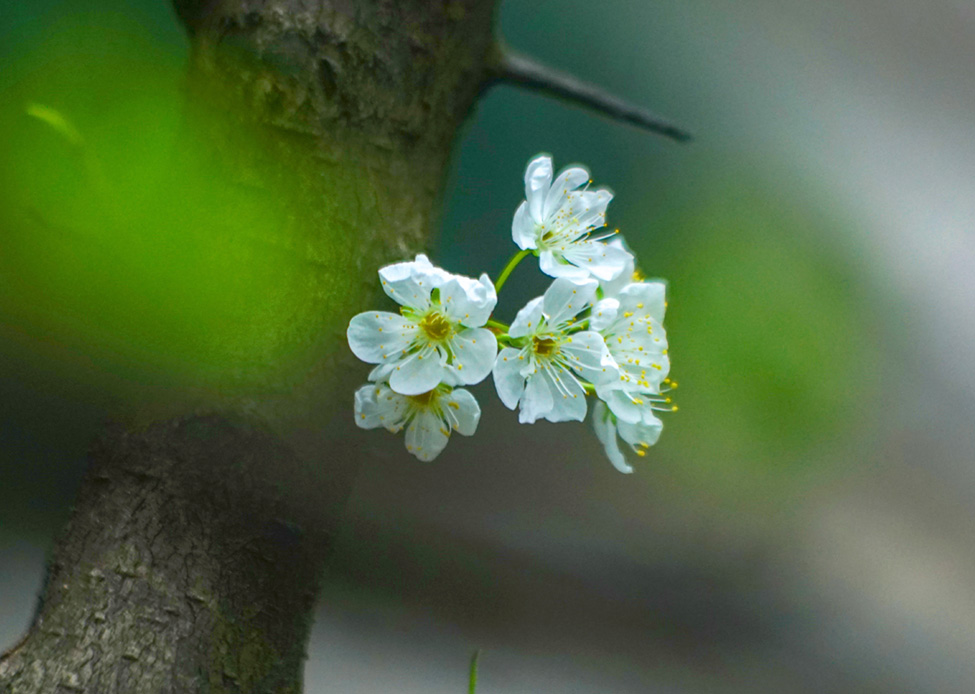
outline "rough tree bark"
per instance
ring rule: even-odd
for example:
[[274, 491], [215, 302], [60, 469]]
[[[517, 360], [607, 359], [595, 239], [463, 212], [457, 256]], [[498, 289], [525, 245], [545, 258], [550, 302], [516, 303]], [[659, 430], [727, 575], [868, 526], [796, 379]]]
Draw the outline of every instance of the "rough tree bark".
[[297, 302], [285, 339], [304, 355], [291, 364], [248, 364], [234, 391], [217, 401], [185, 403], [161, 419], [156, 410], [106, 434], [92, 451], [90, 469], [69, 525], [58, 541], [34, 624], [24, 640], [0, 659], [0, 692], [7, 694], [65, 692], [297, 692], [315, 596], [337, 517], [357, 464], [354, 445], [341, 445], [349, 416], [342, 416], [327, 457], [310, 449], [323, 440], [303, 432], [329, 427], [333, 401], [347, 410], [352, 384], [342, 377], [344, 324], [374, 293], [375, 268], [421, 249], [432, 226], [453, 138], [486, 80], [495, 0], [176, 0], [176, 10], [193, 39], [188, 91], [193, 108], [208, 110], [206, 140], [228, 179], [276, 194], [289, 222], [260, 239], [313, 268], [301, 290], [316, 299]]
[[286, 222], [256, 241], [304, 266], [303, 280], [283, 294], [288, 320], [277, 339], [297, 356], [282, 363], [250, 358], [235, 367], [240, 378], [218, 396], [177, 398], [164, 408], [147, 404], [123, 426], [113, 427], [93, 448], [90, 468], [70, 523], [57, 542], [34, 622], [24, 640], [0, 658], [0, 694], [48, 693], [297, 692], [316, 592], [339, 514], [361, 456], [347, 410], [354, 382], [344, 375], [349, 358], [343, 342], [346, 323], [375, 293], [375, 271], [383, 262], [408, 256], [422, 247], [432, 227], [452, 142], [482, 88], [502, 79], [555, 94], [676, 139], [687, 139], [686, 133], [597, 89], [499, 48], [492, 34], [496, 0], [174, 0], [176, 11], [193, 40], [188, 85], [190, 112], [209, 111], [203, 141], [227, 179], [274, 196]]

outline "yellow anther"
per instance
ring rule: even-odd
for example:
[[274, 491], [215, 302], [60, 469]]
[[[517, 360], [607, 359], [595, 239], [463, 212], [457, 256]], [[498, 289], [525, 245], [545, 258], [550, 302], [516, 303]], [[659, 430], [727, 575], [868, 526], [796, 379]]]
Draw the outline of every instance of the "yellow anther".
[[423, 407], [428, 406], [437, 396], [436, 390], [432, 390], [416, 395], [410, 397], [415, 403]]
[[439, 341], [449, 337], [452, 332], [452, 327], [448, 319], [439, 312], [435, 311], [428, 314], [422, 318], [419, 324], [421, 328], [431, 340]]
[[558, 346], [555, 340], [551, 338], [545, 338], [533, 337], [532, 346], [534, 353], [542, 357], [548, 357], [553, 355], [557, 351]]

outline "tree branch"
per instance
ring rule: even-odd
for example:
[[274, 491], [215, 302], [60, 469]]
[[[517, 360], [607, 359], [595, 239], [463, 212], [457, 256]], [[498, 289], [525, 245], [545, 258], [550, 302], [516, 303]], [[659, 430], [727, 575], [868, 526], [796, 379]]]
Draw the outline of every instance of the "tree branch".
[[497, 54], [492, 70], [492, 83], [507, 83], [538, 91], [545, 94], [557, 97], [601, 113], [615, 120], [626, 122], [648, 131], [656, 133], [680, 142], [689, 142], [692, 138], [690, 133], [647, 110], [611, 94], [596, 85], [581, 80], [572, 75], [547, 66], [530, 57], [503, 47]]

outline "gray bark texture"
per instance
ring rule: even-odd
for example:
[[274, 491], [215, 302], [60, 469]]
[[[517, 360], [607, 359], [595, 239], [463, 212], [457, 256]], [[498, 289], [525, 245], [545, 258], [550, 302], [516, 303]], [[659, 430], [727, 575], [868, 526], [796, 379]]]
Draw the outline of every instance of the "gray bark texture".
[[154, 692], [228, 691], [296, 692], [316, 589], [329, 543], [329, 532], [310, 504], [296, 502], [296, 492], [314, 483], [314, 473], [268, 432], [213, 416], [166, 422], [136, 433], [119, 429], [108, 432], [92, 451], [92, 464], [73, 515], [50, 562], [43, 599], [29, 639], [6, 655], [1, 669], [5, 691]]
[[242, 360], [236, 380], [219, 394], [171, 397], [165, 404], [143, 403], [97, 442], [71, 521], [57, 542], [33, 625], [23, 640], [0, 658], [0, 694], [218, 692], [298, 692], [312, 609], [338, 519], [358, 464], [357, 440], [349, 412], [352, 388], [364, 374], [350, 381], [344, 331], [348, 319], [376, 295], [375, 269], [420, 250], [431, 232], [453, 140], [488, 77], [495, 0], [175, 0], [176, 11], [192, 38], [187, 113], [207, 112], [202, 142], [228, 181], [274, 198], [286, 221], [259, 239], [241, 239], [289, 256], [306, 270], [281, 293], [289, 319], [275, 338], [295, 357]]

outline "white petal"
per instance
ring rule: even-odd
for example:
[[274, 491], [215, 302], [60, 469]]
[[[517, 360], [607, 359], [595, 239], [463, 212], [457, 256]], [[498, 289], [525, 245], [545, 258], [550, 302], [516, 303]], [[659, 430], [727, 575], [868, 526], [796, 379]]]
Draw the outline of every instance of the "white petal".
[[[421, 253], [415, 261], [398, 263], [381, 268], [379, 274], [384, 292], [395, 301], [401, 305], [421, 309], [428, 308], [430, 292], [436, 286], [422, 270], [430, 262]], [[420, 262], [421, 257], [426, 263]]]
[[555, 215], [562, 207], [568, 195], [573, 194], [576, 189], [589, 181], [590, 175], [586, 169], [579, 167], [573, 167], [563, 170], [552, 184], [546, 196], [542, 213], [543, 217], [548, 219]]
[[634, 312], [637, 316], [649, 316], [659, 323], [663, 323], [666, 305], [666, 286], [663, 282], [655, 281], [632, 283], [628, 285], [620, 291], [619, 298], [622, 311]]
[[528, 210], [528, 202], [522, 202], [515, 212], [512, 224], [512, 236], [513, 240], [518, 247], [523, 250], [534, 249], [537, 247], [537, 224], [531, 217]]
[[493, 371], [494, 382], [499, 397], [506, 407], [513, 410], [517, 407], [525, 389], [525, 379], [520, 373], [522, 365], [528, 360], [520, 359], [521, 351], [507, 346], [498, 354]]
[[543, 296], [543, 310], [548, 319], [548, 325], [555, 326], [564, 323], [584, 310], [589, 306], [598, 287], [598, 283], [590, 279], [583, 279], [577, 280], [565, 278], [558, 278], [552, 283]]
[[351, 319], [347, 332], [347, 337], [351, 350], [360, 360], [374, 364], [381, 363], [385, 360], [396, 360], [401, 358], [403, 352], [410, 344], [416, 331], [416, 326], [408, 320], [397, 314], [380, 311], [371, 311], [358, 314]]
[[560, 350], [573, 370], [585, 379], [594, 384], [601, 384], [619, 381], [619, 367], [610, 354], [603, 337], [594, 331], [584, 331], [573, 334], [562, 343]]
[[606, 210], [613, 197], [612, 193], [604, 188], [593, 191], [581, 191], [573, 196], [572, 219], [572, 224], [578, 227], [580, 231], [586, 231], [605, 225]]
[[614, 298], [607, 298], [595, 303], [592, 309], [590, 319], [590, 327], [596, 331], [601, 331], [613, 324], [616, 320], [619, 312], [619, 301]]
[[659, 393], [662, 382], [669, 374], [670, 364], [668, 355], [649, 355], [631, 363], [624, 355], [620, 356], [621, 361], [620, 366], [621, 372], [629, 377], [628, 384], [633, 385], [638, 385], [643, 392]]
[[427, 347], [422, 350], [411, 354], [400, 362], [394, 369], [389, 380], [390, 386], [395, 392], [405, 395], [417, 395], [428, 392], [436, 387], [444, 377], [446, 371], [444, 367], [441, 355], [431, 347]]
[[479, 327], [485, 324], [497, 304], [497, 295], [494, 285], [486, 274], [482, 274], [478, 280], [458, 275], [453, 276], [440, 287], [440, 299], [446, 313], [451, 319], [469, 327]]
[[413, 419], [407, 428], [405, 440], [407, 450], [421, 461], [428, 462], [436, 458], [446, 445], [449, 439], [449, 432], [440, 418], [428, 411], [420, 411]]
[[382, 426], [380, 419], [380, 414], [376, 397], [381, 391], [378, 387], [373, 384], [368, 384], [361, 387], [355, 392], [354, 399], [354, 404], [355, 422], [360, 428], [367, 429], [372, 429]]
[[634, 423], [642, 421], [643, 417], [643, 410], [648, 406], [644, 400], [642, 405], [639, 393], [632, 393], [632, 398], [629, 390], [617, 388], [613, 385], [598, 385], [596, 389], [598, 398], [605, 402], [608, 407], [619, 420]]
[[553, 368], [538, 372], [534, 378], [543, 377], [547, 382], [552, 398], [552, 406], [543, 417], [552, 422], [584, 421], [587, 409], [587, 404], [584, 390], [577, 380], [566, 371]]
[[616, 427], [611, 415], [603, 402], [597, 402], [593, 408], [592, 424], [597, 437], [602, 444], [607, 456], [616, 469], [623, 473], [628, 474], [633, 472], [633, 468], [627, 463], [620, 449], [617, 439]]
[[623, 239], [618, 235], [607, 242], [608, 246], [623, 250], [628, 253], [628, 258], [620, 275], [612, 280], [600, 282], [603, 293], [605, 297], [616, 297], [624, 287], [632, 283], [632, 278], [635, 271], [635, 259], [632, 253], [627, 247]]
[[546, 275], [557, 278], [562, 278], [583, 279], [588, 278], [589, 274], [588, 270], [580, 268], [562, 261], [560, 255], [557, 256], [553, 250], [545, 250], [540, 252], [539, 257], [539, 269]]
[[542, 214], [546, 196], [550, 188], [553, 175], [551, 157], [541, 155], [530, 161], [526, 169], [525, 178], [525, 195], [529, 208], [529, 214], [537, 222], [542, 221]]
[[496, 336], [490, 330], [483, 328], [466, 329], [453, 337], [450, 344], [454, 354], [453, 363], [448, 366], [454, 374], [454, 382], [458, 384], [471, 385], [478, 383], [488, 376], [494, 366], [498, 351]]
[[559, 232], [559, 236], [567, 241], [571, 241], [587, 234], [595, 228], [605, 226], [606, 209], [612, 198], [612, 193], [606, 190], [596, 191], [576, 191], [567, 195], [561, 207], [554, 213], [549, 215], [547, 221], [551, 229]]
[[635, 447], [639, 446], [644, 448], [653, 445], [658, 441], [662, 431], [663, 423], [657, 418], [650, 414], [649, 420], [636, 423], [632, 423], [621, 421], [617, 424], [620, 437], [629, 444]]
[[550, 378], [546, 378], [545, 370], [539, 370], [527, 379], [525, 390], [520, 402], [519, 423], [533, 423], [540, 418], [544, 418], [551, 412], [554, 402], [553, 390], [554, 386]]
[[523, 337], [533, 333], [537, 330], [539, 323], [542, 319], [542, 310], [543, 297], [537, 297], [527, 303], [517, 314], [509, 329], [508, 334], [514, 338]]
[[395, 393], [385, 384], [369, 384], [358, 389], [355, 395], [355, 419], [358, 426], [365, 429], [372, 429], [382, 426], [391, 431], [398, 431], [402, 426], [408, 403], [405, 397]]
[[432, 264], [425, 254], [418, 254], [413, 262], [412, 273], [415, 277], [425, 278], [436, 287], [440, 286], [454, 275], [439, 267]]
[[609, 350], [626, 378], [622, 379], [619, 388], [658, 393], [660, 385], [669, 373], [670, 363], [667, 352], [667, 337], [664, 328], [650, 316], [627, 315], [632, 312], [624, 312], [612, 327], [604, 333]]
[[387, 359], [387, 363], [380, 364], [371, 370], [368, 376], [368, 380], [374, 382], [379, 382], [388, 381], [389, 376], [398, 364], [397, 360], [391, 363]]
[[600, 280], [608, 281], [620, 277], [631, 256], [627, 251], [601, 242], [593, 241], [579, 241], [569, 245], [563, 253], [565, 260], [570, 263], [584, 269]]
[[444, 406], [447, 412], [447, 416], [453, 420], [456, 431], [465, 436], [471, 436], [475, 433], [481, 414], [480, 408], [474, 396], [468, 391], [464, 389], [456, 389], [443, 397]]

